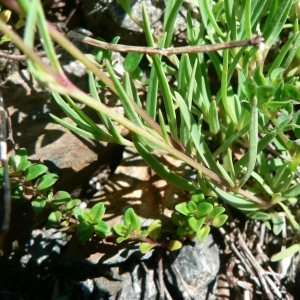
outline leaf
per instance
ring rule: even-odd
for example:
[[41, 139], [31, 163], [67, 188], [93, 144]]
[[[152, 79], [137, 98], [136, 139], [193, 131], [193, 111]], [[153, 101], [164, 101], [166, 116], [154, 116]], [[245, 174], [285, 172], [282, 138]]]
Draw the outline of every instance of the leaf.
[[268, 213], [260, 212], [251, 212], [247, 214], [248, 217], [255, 220], [262, 221], [266, 221], [270, 220], [270, 215]]
[[0, 19], [5, 23], [7, 23], [9, 20], [11, 16], [11, 11], [9, 10], [5, 10], [1, 11], [0, 15]]
[[116, 240], [117, 243], [120, 243], [127, 239], [126, 237], [118, 237]]
[[209, 183], [209, 184], [219, 197], [232, 206], [237, 208], [243, 211], [254, 211], [260, 209], [260, 206], [252, 201], [241, 198], [238, 197], [232, 194], [230, 194]]
[[90, 212], [86, 210], [81, 210], [79, 215], [78, 216], [79, 221], [82, 222], [88, 223], [90, 224], [93, 223], [89, 220], [91, 220]]
[[123, 65], [125, 70], [130, 73], [134, 72], [135, 70], [138, 66], [143, 56], [143, 53], [132, 52], [128, 54], [127, 55], [124, 61], [124, 65]]
[[115, 224], [113, 228], [116, 233], [121, 236], [125, 236], [127, 233], [127, 227], [123, 224]]
[[[293, 117], [292, 123], [295, 124], [300, 125], [300, 110], [298, 110]], [[295, 127], [294, 126], [293, 131], [297, 139], [300, 139], [300, 128]]]
[[84, 222], [82, 222], [77, 226], [76, 231], [77, 233], [80, 241], [83, 242], [87, 242], [92, 236], [94, 232], [94, 228], [93, 226], [88, 224]]
[[94, 205], [91, 210], [90, 213], [90, 219], [92, 223], [96, 223], [102, 220], [102, 218], [105, 212], [105, 206], [103, 202], [101, 202], [99, 203]]
[[30, 165], [31, 167], [31, 162], [26, 160], [25, 161], [21, 161], [19, 165], [18, 166], [18, 171], [25, 171]]
[[271, 261], [274, 262], [281, 260], [296, 253], [300, 251], [300, 243], [296, 244], [295, 244], [290, 247], [276, 254], [271, 257]]
[[137, 150], [142, 157], [151, 168], [152, 169], [161, 177], [171, 183], [181, 188], [182, 189], [189, 191], [193, 191], [195, 190], [195, 186], [189, 181], [173, 172], [168, 168], [161, 164], [137, 139], [137, 135], [133, 134], [132, 133], [133, 140]]
[[213, 100], [210, 105], [209, 110], [209, 115], [208, 113], [209, 119], [209, 124], [210, 130], [213, 134], [217, 134], [219, 132], [220, 128], [220, 127], [216, 102], [217, 101]]
[[198, 205], [198, 217], [206, 216], [209, 213], [213, 210], [213, 206], [209, 203], [203, 202]]
[[282, 100], [291, 100], [289, 99], [295, 100], [299, 102], [300, 102], [300, 92], [298, 90], [294, 85], [290, 84], [286, 84], [283, 88], [282, 93]]
[[283, 192], [282, 191], [282, 196], [289, 198], [290, 197], [298, 197], [300, 194], [300, 184], [296, 184], [292, 186], [287, 190]]
[[59, 224], [61, 220], [62, 213], [59, 211], [55, 211], [51, 213], [48, 218], [48, 222], [52, 224]]
[[218, 228], [224, 225], [228, 218], [228, 216], [224, 214], [220, 215], [219, 215], [214, 218], [212, 222], [212, 225], [217, 228]]
[[221, 176], [220, 172], [212, 155], [201, 133], [199, 130], [198, 126], [191, 112], [188, 108], [184, 100], [181, 96], [181, 95], [176, 92], [175, 93], [176, 100], [179, 104], [180, 108], [180, 110], [184, 119], [185, 123], [189, 130], [196, 149], [206, 165], [210, 167], [210, 169], [216, 173]]
[[94, 230], [97, 235], [101, 238], [104, 238], [111, 233], [109, 225], [105, 222], [103, 221], [99, 221], [97, 225], [94, 225]]
[[210, 227], [208, 226], [204, 226], [206, 227], [202, 227], [196, 234], [197, 239], [201, 242], [202, 241], [206, 238], [210, 231]]
[[19, 165], [21, 161], [21, 156], [17, 155], [14, 155], [9, 157], [9, 161], [8, 162], [9, 166], [12, 166], [15, 172], [17, 170]]
[[182, 248], [182, 243], [180, 241], [176, 240], [171, 240], [169, 243], [168, 247], [170, 251], [174, 251], [179, 249]]
[[199, 203], [204, 201], [205, 200], [205, 196], [203, 194], [202, 190], [198, 189], [200, 190], [198, 190], [192, 195], [191, 200], [192, 201], [196, 203], [196, 204], [200, 204]]
[[273, 95], [275, 90], [273, 86], [269, 85], [265, 85], [257, 87], [257, 94], [258, 104], [259, 106], [268, 101], [272, 99]]
[[[98, 132], [94, 132], [92, 133], [90, 132], [77, 127], [55, 116], [50, 113], [49, 115], [57, 122], [68, 129], [69, 129], [78, 134], [91, 139], [113, 143], [117, 141], [110, 135], [99, 127], [99, 128]], [[91, 126], [87, 129], [91, 130]]]
[[40, 164], [36, 164], [27, 168], [25, 172], [25, 181], [31, 181], [31, 180], [36, 178], [46, 172], [49, 169], [44, 165]]
[[141, 242], [139, 248], [141, 253], [145, 254], [146, 253], [152, 249], [156, 246], [155, 244], [151, 244], [146, 242]]
[[286, 205], [281, 202], [278, 202], [278, 204], [282, 207], [286, 214], [286, 215], [292, 226], [295, 230], [300, 231], [300, 227], [298, 222], [296, 221], [294, 216]]
[[148, 228], [148, 234], [151, 239], [156, 240], [158, 239], [161, 233], [161, 231], [162, 227], [161, 222], [160, 220], [154, 220], [150, 225]]
[[19, 182], [12, 184], [11, 187], [11, 194], [12, 199], [20, 199], [24, 196], [23, 195], [24, 190], [22, 184]]
[[280, 234], [282, 231], [283, 227], [285, 224], [284, 220], [283, 219], [277, 211], [273, 211], [269, 213], [273, 224], [273, 233], [276, 235]]
[[206, 220], [206, 221], [210, 221], [214, 219], [217, 216], [221, 214], [225, 211], [225, 208], [220, 206], [216, 207], [214, 207], [212, 211], [207, 215]]
[[196, 206], [195, 202], [191, 201], [189, 201], [187, 205], [187, 209], [188, 209], [190, 213], [192, 213], [197, 210], [197, 204]]
[[[277, 38], [280, 33], [288, 15], [292, 2], [291, 0], [288, 0], [284, 1], [280, 1], [275, 14], [270, 14], [265, 24], [266, 24], [263, 30], [263, 35], [265, 40], [265, 44], [270, 48]], [[272, 2], [272, 5], [277, 5], [277, 2]]]
[[33, 209], [34, 213], [37, 215], [42, 212], [46, 204], [46, 198], [44, 197], [40, 197], [40, 196], [38, 197], [32, 201], [32, 204], [31, 202]]
[[60, 205], [70, 201], [71, 199], [71, 198], [70, 194], [64, 191], [60, 191], [58, 192], [54, 195], [52, 202], [51, 200], [51, 204], [52, 203], [55, 205]]
[[171, 216], [171, 218], [173, 222], [176, 226], [182, 226], [184, 221], [183, 219], [184, 217], [180, 214], [177, 212], [173, 212]]
[[57, 180], [58, 180], [59, 176], [55, 174], [50, 173], [43, 176], [38, 182], [37, 189], [41, 191], [52, 188], [52, 187]]
[[81, 203], [81, 200], [79, 199], [74, 199], [70, 201], [66, 204], [65, 211], [69, 211], [74, 209], [77, 205]]
[[128, 228], [131, 224], [134, 231], [140, 231], [141, 227], [141, 223], [139, 217], [137, 216], [132, 208], [128, 208], [130, 209], [127, 209], [124, 215], [124, 223]]
[[192, 215], [191, 214], [187, 207], [187, 203], [185, 202], [183, 203], [178, 204], [175, 206], [175, 210], [186, 216]]
[[202, 226], [204, 224], [205, 218], [197, 219], [194, 217], [192, 217], [188, 219], [188, 222], [193, 231], [197, 232]]

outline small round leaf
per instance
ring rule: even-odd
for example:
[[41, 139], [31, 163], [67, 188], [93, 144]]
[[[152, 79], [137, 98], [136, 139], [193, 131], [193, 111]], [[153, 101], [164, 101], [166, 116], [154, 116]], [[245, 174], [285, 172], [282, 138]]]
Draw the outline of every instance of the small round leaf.
[[76, 231], [79, 237], [79, 240], [82, 242], [86, 242], [92, 237], [94, 230], [93, 226], [88, 224], [84, 222], [81, 222], [77, 227]]
[[110, 227], [109, 226], [106, 222], [102, 221], [101, 221], [96, 225], [94, 225], [94, 230], [97, 235], [101, 238], [104, 238], [111, 233]]
[[59, 177], [58, 175], [50, 173], [45, 175], [40, 179], [38, 184], [37, 189], [41, 191], [48, 189], [50, 189], [58, 179]]
[[32, 201], [32, 205], [34, 213], [37, 215], [42, 212], [42, 211], [44, 208], [46, 204], [46, 198], [44, 197], [38, 197]]
[[25, 172], [25, 181], [30, 181], [36, 178], [46, 172], [48, 169], [45, 165], [41, 164], [36, 164], [27, 168]]
[[187, 203], [184, 202], [184, 203], [177, 204], [175, 207], [176, 211], [177, 211], [182, 214], [186, 216], [189, 216], [191, 214], [187, 207]]
[[176, 240], [171, 240], [169, 243], [168, 247], [170, 251], [174, 251], [180, 249], [182, 247], [182, 243], [180, 241]]
[[228, 216], [224, 214], [220, 215], [219, 215], [213, 219], [212, 224], [214, 227], [218, 227], [217, 228], [222, 226], [223, 225], [224, 225], [228, 218]]
[[130, 209], [127, 209], [124, 215], [124, 223], [128, 228], [131, 224], [133, 230], [135, 231], [139, 231], [141, 228], [141, 223], [139, 217], [137, 216], [132, 208], [128, 208]]
[[115, 224], [113, 228], [116, 233], [121, 236], [125, 236], [127, 233], [127, 227], [125, 225], [121, 224]]
[[91, 220], [93, 223], [96, 222], [101, 221], [103, 216], [105, 212], [105, 206], [103, 202], [102, 202], [95, 204], [92, 208], [90, 213], [91, 215]]
[[162, 227], [161, 222], [160, 220], [154, 220], [150, 225], [148, 229], [148, 233], [150, 238], [154, 240], [157, 240], [159, 238], [161, 231]]
[[70, 194], [64, 191], [60, 191], [58, 192], [54, 195], [53, 201], [52, 199], [51, 203], [53, 203], [55, 205], [60, 205], [68, 202], [72, 199], [71, 198]]
[[146, 242], [141, 242], [139, 248], [141, 253], [145, 254], [146, 253], [152, 249], [156, 246], [155, 244], [151, 244]]
[[74, 199], [70, 201], [66, 204], [65, 211], [69, 211], [73, 209], [80, 203], [81, 203], [81, 200], [79, 199]]
[[200, 242], [204, 240], [206, 238], [210, 231], [210, 227], [208, 226], [204, 226], [206, 227], [202, 227], [196, 234], [197, 238]]
[[201, 228], [204, 223], [205, 219], [205, 217], [198, 219], [197, 219], [193, 217], [192, 217], [188, 219], [188, 222], [192, 229], [196, 232]]

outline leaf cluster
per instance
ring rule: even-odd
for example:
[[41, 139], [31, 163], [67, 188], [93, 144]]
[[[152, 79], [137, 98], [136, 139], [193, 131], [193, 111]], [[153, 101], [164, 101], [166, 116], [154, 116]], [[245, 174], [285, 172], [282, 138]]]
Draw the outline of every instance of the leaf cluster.
[[199, 190], [195, 192], [191, 199], [188, 203], [182, 203], [175, 206], [176, 211], [172, 215], [172, 221], [178, 226], [177, 233], [180, 238], [187, 237], [185, 236], [191, 237], [196, 236], [199, 241], [203, 241], [210, 232], [210, 225], [217, 228], [222, 226], [227, 221], [228, 217], [226, 214], [222, 214], [226, 211], [224, 207], [214, 205], [214, 199], [210, 197], [210, 198], [205, 199], [203, 193]]
[[[67, 40], [46, 24], [41, 5], [39, 0], [23, 1], [18, 1], [27, 17], [23, 41], [0, 21], [0, 27], [27, 56], [30, 72], [46, 87], [53, 92], [54, 99], [62, 109], [77, 125], [72, 125], [52, 115], [53, 119], [77, 133], [96, 140], [115, 143], [136, 148], [146, 163], [161, 177], [170, 183], [191, 193], [201, 190], [206, 200], [195, 198], [177, 206], [173, 218], [177, 224], [179, 237], [196, 235], [200, 241], [208, 234], [211, 226], [221, 226], [227, 219], [222, 206], [215, 206], [215, 199], [221, 200], [245, 213], [248, 217], [262, 221], [277, 235], [283, 230], [284, 223], [280, 214], [282, 210], [295, 231], [299, 232], [299, 225], [293, 213], [293, 208], [299, 197], [300, 127], [300, 116], [297, 106], [300, 100], [298, 70], [300, 57], [299, 46], [300, 41], [297, 11], [297, 1], [235, 0], [212, 2], [208, 0], [193, 1], [201, 17], [201, 22], [192, 18], [191, 11], [186, 16], [188, 45], [193, 46], [206, 45], [250, 38], [255, 34], [263, 35], [265, 42], [259, 47], [244, 47], [213, 52], [172, 55], [164, 59], [158, 54], [144, 56], [149, 62], [150, 76], [145, 81], [140, 75], [139, 65], [143, 55], [129, 53], [125, 59], [123, 76], [114, 71], [113, 52], [103, 49], [84, 55]], [[129, 0], [118, 1], [133, 20], [144, 32], [149, 47], [169, 48], [172, 44], [174, 23], [184, 0], [167, 1], [163, 25], [163, 36], [158, 40], [152, 33], [146, 7], [142, 7], [143, 20], [138, 20], [131, 10]], [[66, 78], [58, 61], [51, 42], [51, 37], [88, 68], [89, 74], [90, 95], [81, 91]], [[116, 226], [115, 230], [120, 236], [118, 242], [133, 238], [146, 239], [146, 233], [141, 229], [133, 210], [129, 210], [123, 224]], [[88, 240], [99, 225], [99, 236], [109, 231], [101, 222], [102, 215], [95, 212], [97, 223], [92, 212], [77, 215], [83, 240]], [[179, 171], [170, 168], [154, 154], [158, 152], [172, 156], [193, 168], [198, 176], [186, 179]], [[108, 88], [119, 97], [126, 115], [122, 116], [103, 105], [98, 93], [104, 88]], [[51, 65], [45, 65], [32, 51], [37, 26]], [[96, 110], [103, 125], [101, 128], [78, 107], [76, 100]], [[115, 121], [131, 131], [131, 139], [122, 136], [115, 125]], [[281, 39], [283, 29], [288, 41], [282, 47], [275, 44]], [[49, 184], [44, 185], [39, 181], [36, 185], [39, 193], [49, 188]], [[141, 90], [146, 93], [145, 98], [141, 98]], [[58, 212], [53, 220], [61, 218]], [[119, 38], [115, 37], [112, 43], [117, 43]], [[280, 53], [275, 52], [280, 47]]]

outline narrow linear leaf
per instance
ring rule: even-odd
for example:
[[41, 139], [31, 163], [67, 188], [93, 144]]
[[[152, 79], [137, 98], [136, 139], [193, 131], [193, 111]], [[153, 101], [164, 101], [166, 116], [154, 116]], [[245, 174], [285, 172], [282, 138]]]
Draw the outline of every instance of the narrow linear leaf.
[[300, 251], [300, 243], [297, 243], [278, 253], [272, 256], [271, 259], [272, 262], [276, 262], [294, 254]]
[[137, 142], [137, 138], [135, 134], [133, 134], [133, 140], [137, 150], [142, 157], [149, 166], [161, 177], [171, 183], [185, 190], [190, 191], [195, 191], [196, 189], [193, 184], [189, 181], [181, 177], [164, 166], [157, 160], [154, 157], [138, 140]]

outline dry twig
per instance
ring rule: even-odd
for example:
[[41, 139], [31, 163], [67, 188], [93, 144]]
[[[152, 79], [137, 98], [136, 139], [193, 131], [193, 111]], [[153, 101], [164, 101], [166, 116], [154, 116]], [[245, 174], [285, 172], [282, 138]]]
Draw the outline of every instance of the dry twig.
[[254, 36], [249, 39], [245, 40], [234, 41], [217, 44], [207, 45], [193, 46], [189, 46], [170, 48], [158, 48], [135, 46], [130, 46], [118, 44], [113, 44], [100, 41], [80, 34], [74, 31], [70, 31], [67, 35], [68, 38], [72, 38], [84, 43], [92, 45], [98, 47], [102, 49], [109, 50], [117, 52], [133, 52], [149, 54], [159, 54], [164, 56], [168, 56], [174, 54], [192, 53], [207, 52], [211, 52], [231, 48], [247, 46], [260, 46], [263, 42], [263, 38], [260, 36]]

